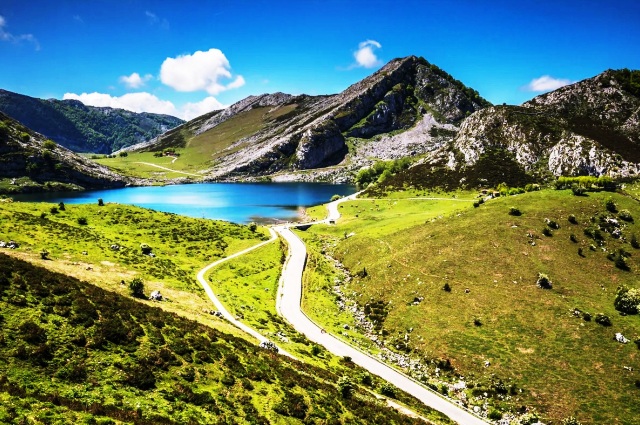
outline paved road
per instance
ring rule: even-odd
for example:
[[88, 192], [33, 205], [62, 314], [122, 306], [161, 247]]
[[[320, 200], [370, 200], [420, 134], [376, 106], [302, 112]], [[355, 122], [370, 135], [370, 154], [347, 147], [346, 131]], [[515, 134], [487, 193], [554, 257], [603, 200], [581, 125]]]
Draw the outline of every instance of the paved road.
[[[305, 335], [308, 339], [321, 345], [334, 354], [340, 356], [350, 356], [353, 362], [419, 399], [426, 405], [443, 413], [453, 420], [464, 425], [484, 425], [488, 423], [459, 406], [423, 386], [405, 375], [337, 338], [325, 332], [313, 322], [301, 311], [302, 287], [302, 276], [306, 260], [306, 248], [303, 242], [290, 230], [289, 226], [275, 226], [274, 230], [286, 240], [289, 246], [289, 255], [282, 272], [276, 307], [279, 313], [299, 332]], [[322, 223], [337, 220], [340, 216], [338, 209], [340, 203], [356, 197], [352, 196], [328, 204], [328, 218], [319, 222]]]
[[[205, 274], [212, 268], [217, 266], [222, 263], [239, 256], [254, 250], [274, 241], [277, 237], [276, 233], [270, 228], [271, 237], [270, 239], [221, 259], [214, 262], [201, 269], [197, 275], [197, 279], [203, 287], [209, 298], [214, 304], [218, 311], [220, 311], [224, 318], [243, 331], [251, 335], [260, 341], [260, 343], [270, 340], [254, 329], [235, 318], [224, 306], [216, 296], [205, 278]], [[279, 347], [279, 353], [295, 359], [291, 354]]]

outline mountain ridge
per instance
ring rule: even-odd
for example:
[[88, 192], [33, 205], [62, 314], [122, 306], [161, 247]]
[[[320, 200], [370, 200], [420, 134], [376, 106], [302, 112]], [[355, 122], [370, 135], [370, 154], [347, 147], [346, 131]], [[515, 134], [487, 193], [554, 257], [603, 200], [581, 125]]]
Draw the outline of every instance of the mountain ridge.
[[118, 108], [88, 106], [77, 100], [40, 99], [0, 89], [0, 110], [28, 127], [55, 141], [59, 144], [77, 152], [108, 154], [123, 147], [149, 139], [184, 122], [178, 118], [167, 115], [148, 113], [137, 113]]

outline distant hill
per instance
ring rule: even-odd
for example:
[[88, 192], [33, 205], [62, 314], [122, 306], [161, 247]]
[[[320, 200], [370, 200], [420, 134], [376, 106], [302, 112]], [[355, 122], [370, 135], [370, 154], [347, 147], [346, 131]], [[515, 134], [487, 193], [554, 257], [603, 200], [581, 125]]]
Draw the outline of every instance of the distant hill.
[[324, 96], [294, 96], [281, 93], [249, 97], [223, 111], [217, 111], [189, 122], [159, 137], [155, 141], [126, 149], [133, 151], [157, 151], [172, 147], [188, 150], [198, 150], [210, 178], [240, 179], [303, 170], [311, 170], [340, 164], [339, 172], [344, 174], [370, 163], [370, 158], [392, 158], [421, 155], [450, 140], [466, 117], [490, 104], [475, 91], [424, 59], [413, 56], [393, 60], [377, 72], [336, 95]]
[[0, 110], [35, 131], [76, 152], [109, 154], [117, 150], [152, 138], [185, 122], [180, 119], [172, 116], [148, 113], [136, 113], [120, 109], [85, 106], [81, 101], [71, 100], [39, 99], [0, 89]]
[[133, 179], [128, 179], [113, 172], [106, 167], [97, 164], [80, 156], [22, 125], [15, 120], [0, 112], [0, 192], [24, 192], [29, 191], [87, 189], [114, 187], [122, 187], [129, 183], [133, 183]]

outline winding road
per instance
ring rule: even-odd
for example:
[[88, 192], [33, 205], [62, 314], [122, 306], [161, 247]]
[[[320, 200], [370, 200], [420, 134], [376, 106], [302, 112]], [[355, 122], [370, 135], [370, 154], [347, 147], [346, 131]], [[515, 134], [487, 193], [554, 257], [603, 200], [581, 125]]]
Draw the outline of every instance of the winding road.
[[[301, 311], [302, 287], [302, 277], [307, 255], [305, 245], [289, 228], [299, 226], [294, 224], [290, 226], [274, 226], [274, 230], [287, 241], [289, 248], [288, 258], [283, 269], [276, 304], [277, 311], [299, 332], [303, 334], [310, 340], [321, 345], [330, 352], [338, 356], [349, 356], [355, 363], [417, 398], [426, 405], [445, 414], [451, 419], [463, 425], [486, 425], [486, 422], [462, 407], [442, 397], [406, 375], [339, 339], [325, 332]], [[341, 216], [337, 208], [341, 202], [354, 199], [357, 194], [327, 204], [328, 214], [327, 219], [312, 223], [300, 224], [306, 226], [313, 224], [334, 222]]]
[[[208, 283], [205, 278], [205, 274], [211, 269], [227, 261], [252, 251], [272, 242], [277, 238], [277, 234], [270, 227], [271, 238], [258, 244], [211, 263], [199, 271], [197, 275], [197, 279], [204, 289], [207, 295], [224, 318], [243, 331], [254, 337], [260, 341], [260, 343], [270, 340], [249, 326], [237, 319], [228, 311], [217, 297]], [[278, 346], [279, 353], [295, 359], [295, 357]]]
[[[276, 300], [276, 309], [297, 331], [303, 334], [310, 340], [320, 345], [333, 354], [343, 357], [348, 356], [355, 363], [420, 400], [426, 405], [441, 412], [457, 423], [464, 425], [484, 425], [488, 423], [464, 408], [432, 391], [408, 376], [353, 346], [327, 333], [301, 311], [302, 289], [302, 278], [307, 256], [305, 244], [291, 231], [291, 227], [306, 226], [317, 224], [333, 224], [340, 218], [339, 203], [356, 199], [357, 193], [327, 204], [328, 215], [326, 219], [309, 223], [278, 225], [270, 228], [271, 238], [265, 241], [210, 264], [199, 271], [197, 278], [210, 299], [226, 319], [240, 329], [256, 338], [261, 342], [268, 341], [266, 337], [237, 319], [229, 312], [215, 295], [205, 278], [205, 274], [212, 268], [224, 262], [254, 250], [274, 241], [279, 234], [288, 244], [288, 256], [283, 268]], [[278, 347], [281, 354], [294, 358], [291, 354]]]

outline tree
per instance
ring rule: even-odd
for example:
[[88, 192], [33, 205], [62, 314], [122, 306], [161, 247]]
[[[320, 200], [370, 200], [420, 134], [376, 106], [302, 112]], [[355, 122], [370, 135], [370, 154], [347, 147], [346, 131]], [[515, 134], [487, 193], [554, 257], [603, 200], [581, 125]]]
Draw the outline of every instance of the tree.
[[104, 206], [104, 203], [102, 198], [98, 198], [98, 205], [100, 206]]
[[614, 305], [615, 309], [624, 313], [631, 314], [638, 314], [640, 307], [640, 290], [633, 288], [629, 288], [626, 286], [618, 286], [616, 297], [614, 301]]
[[130, 281], [128, 286], [130, 291], [131, 295], [137, 298], [145, 298], [144, 291], [144, 284], [141, 278], [137, 277]]
[[255, 232], [257, 229], [257, 224], [255, 222], [251, 222], [249, 225], [249, 229], [251, 232]]
[[127, 157], [128, 155], [129, 154], [125, 151], [126, 152], [120, 152], [119, 155], [121, 157]]

